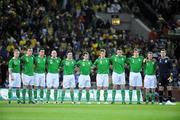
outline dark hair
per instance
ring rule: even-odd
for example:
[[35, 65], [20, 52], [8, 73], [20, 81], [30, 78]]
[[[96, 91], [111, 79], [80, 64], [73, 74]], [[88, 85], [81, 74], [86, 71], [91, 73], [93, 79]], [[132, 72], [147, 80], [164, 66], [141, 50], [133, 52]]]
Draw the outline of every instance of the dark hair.
[[139, 49], [138, 48], [134, 48], [133, 52], [134, 51], [140, 52], [139, 51]]
[[83, 56], [90, 53], [87, 52], [83, 52]]
[[100, 49], [100, 52], [106, 52], [106, 50], [104, 49]]

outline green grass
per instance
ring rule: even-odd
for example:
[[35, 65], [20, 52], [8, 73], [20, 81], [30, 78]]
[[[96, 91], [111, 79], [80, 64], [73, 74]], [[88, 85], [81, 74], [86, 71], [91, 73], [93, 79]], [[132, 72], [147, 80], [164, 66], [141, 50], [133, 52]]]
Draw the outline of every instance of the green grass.
[[16, 104], [14, 101], [12, 104], [8, 104], [4, 101], [0, 101], [0, 120], [180, 120], [180, 103], [176, 103], [178, 104], [174, 106], [160, 105], [129, 105], [123, 105], [118, 103], [111, 105], [112, 104], [106, 105], [102, 104], [98, 105], [94, 103], [95, 104], [88, 105], [81, 103], [83, 104], [78, 105], [76, 104], [74, 105], [66, 103], [67, 104]]

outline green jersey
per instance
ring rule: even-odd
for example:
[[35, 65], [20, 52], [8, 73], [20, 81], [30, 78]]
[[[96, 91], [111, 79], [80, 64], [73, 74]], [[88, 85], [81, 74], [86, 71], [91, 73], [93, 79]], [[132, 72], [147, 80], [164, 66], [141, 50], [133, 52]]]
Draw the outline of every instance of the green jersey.
[[110, 60], [111, 60], [111, 62], [113, 66], [113, 71], [119, 74], [123, 73], [125, 70], [125, 68], [126, 56], [122, 55], [121, 56], [113, 55]]
[[77, 65], [80, 69], [80, 74], [85, 75], [89, 75], [91, 71], [92, 62], [89, 60], [79, 60], [77, 63]]
[[95, 60], [94, 65], [95, 66], [97, 67], [97, 73], [100, 74], [109, 74], [109, 67], [110, 63], [109, 58], [99, 58]]
[[156, 73], [156, 67], [157, 65], [155, 61], [153, 60], [146, 60], [146, 61], [144, 65], [144, 74], [147, 75], [155, 75]]
[[46, 57], [42, 57], [38, 56], [34, 58], [36, 59], [34, 61], [35, 67], [35, 73], [45, 73], [46, 63]]
[[74, 70], [76, 63], [76, 61], [72, 59], [71, 60], [67, 59], [63, 60], [62, 63], [63, 71], [64, 75], [70, 75], [74, 74]]
[[33, 76], [34, 72], [34, 56], [31, 56], [25, 55], [21, 57], [21, 61], [23, 66], [22, 67], [22, 72], [27, 75], [29, 76]]
[[55, 58], [49, 57], [47, 60], [47, 69], [49, 73], [59, 73], [61, 61], [61, 59], [57, 57]]
[[137, 72], [135, 73], [140, 72], [141, 72], [142, 68], [143, 61], [143, 57], [141, 56], [137, 57], [130, 57], [128, 60], [128, 62], [130, 66], [130, 71], [133, 72]]
[[8, 68], [11, 69], [12, 73], [20, 73], [20, 59], [18, 58], [14, 58], [14, 57], [9, 61]]

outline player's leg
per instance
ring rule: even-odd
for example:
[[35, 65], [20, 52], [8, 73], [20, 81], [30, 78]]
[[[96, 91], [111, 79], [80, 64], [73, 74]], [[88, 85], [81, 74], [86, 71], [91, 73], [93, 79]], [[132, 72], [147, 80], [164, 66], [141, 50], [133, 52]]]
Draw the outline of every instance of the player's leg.
[[47, 81], [46, 85], [47, 83], [47, 88], [46, 99], [46, 103], [49, 103], [51, 91], [53, 80], [53, 75], [49, 73], [47, 75]]
[[164, 88], [164, 87], [166, 83], [166, 81], [164, 79], [164, 75], [160, 75], [159, 78], [159, 84], [158, 88], [159, 96], [159, 104], [162, 104], [163, 102], [163, 94], [165, 89]]
[[112, 89], [112, 100], [111, 104], [114, 104], [115, 100], [116, 92], [119, 79], [120, 79], [117, 73], [113, 72], [112, 75], [113, 91]]
[[145, 75], [144, 82], [145, 94], [146, 104], [150, 103], [149, 102], [150, 94], [150, 89], [151, 85], [150, 87], [151, 84], [150, 83], [152, 82], [149, 75]]
[[172, 86], [167, 86], [168, 96], [168, 100], [172, 101]]
[[27, 75], [23, 74], [22, 75], [22, 81], [23, 85], [22, 96], [23, 100], [22, 103], [25, 104], [26, 96], [26, 91], [27, 91], [30, 80], [31, 79], [28, 79]]
[[63, 87], [61, 95], [61, 103], [65, 102], [64, 101], [65, 93], [67, 88], [70, 88], [69, 77], [68, 75], [64, 75], [63, 78]]
[[151, 91], [151, 103], [154, 104], [155, 102], [155, 88], [152, 88]]
[[145, 99], [146, 97], [146, 104], [150, 103], [149, 102], [150, 94], [150, 89], [148, 88], [146, 88], [146, 92], [145, 97], [146, 95]]
[[8, 92], [8, 102], [10, 105], [12, 98], [12, 89], [13, 88], [9, 87]]
[[28, 77], [30, 80], [28, 88], [28, 89], [29, 103], [30, 103], [34, 104], [35, 102], [33, 100], [32, 95], [34, 83], [34, 76], [28, 76]]
[[122, 73], [120, 76], [120, 80], [121, 92], [122, 100], [122, 104], [126, 104], [125, 101], [125, 73]]
[[54, 74], [53, 86], [54, 90], [54, 103], [58, 104], [56, 103], [58, 103], [57, 98], [58, 93], [59, 81], [59, 74], [57, 73], [58, 74]]
[[91, 104], [90, 99], [90, 95], [89, 91], [91, 87], [91, 82], [89, 74], [87, 77], [86, 75], [86, 81], [85, 79], [86, 83], [85, 81], [86, 94], [86, 98], [87, 104]]
[[[13, 73], [12, 76], [9, 75], [8, 103], [10, 104], [12, 99], [12, 87], [14, 83], [14, 80], [16, 80], [14, 79]], [[11, 78], [12, 77], [12, 78]]]
[[88, 104], [91, 104], [90, 99], [90, 94], [89, 90], [90, 92], [90, 87], [86, 87], [86, 100]]
[[154, 75], [150, 78], [152, 78], [151, 81], [150, 85], [151, 91], [150, 98], [151, 96], [151, 103], [154, 104], [155, 100], [155, 90], [157, 86], [157, 79], [155, 75]]
[[113, 84], [112, 96], [112, 100], [111, 104], [114, 104], [115, 100], [116, 93], [117, 87], [117, 85], [115, 84]]
[[45, 80], [45, 74], [42, 74], [42, 76], [40, 80], [40, 101], [42, 104], [44, 96]]
[[103, 81], [104, 79], [103, 83], [104, 97], [104, 104], [108, 104], [107, 100], [108, 96], [108, 90], [109, 82], [109, 78], [108, 73], [107, 75], [103, 75]]
[[37, 90], [39, 86], [40, 82], [40, 74], [35, 73], [34, 80], [35, 78], [34, 85], [34, 99], [36, 103], [37, 101]]
[[134, 86], [133, 88], [134, 84], [135, 85], [134, 81], [135, 83], [134, 77], [134, 73], [130, 72], [129, 81], [129, 104], [132, 104], [132, 96]]
[[21, 81], [20, 74], [18, 73], [16, 77], [16, 86], [15, 84], [16, 88], [16, 93], [17, 101], [18, 105], [20, 102], [21, 104], [20, 95]]
[[86, 78], [82, 75], [80, 75], [79, 78], [79, 85], [77, 86], [79, 86], [78, 99], [78, 104], [80, 104], [81, 99], [82, 95], [82, 91], [85, 86], [85, 79], [83, 78]]
[[97, 104], [100, 104], [100, 91], [102, 88], [102, 83], [103, 79], [102, 81], [102, 75], [98, 74], [97, 73], [96, 80], [97, 87], [96, 98]]
[[74, 75], [70, 75], [70, 93], [72, 104], [75, 104], [74, 97], [74, 93], [75, 83], [75, 79]]
[[137, 100], [137, 104], [141, 104], [140, 100], [141, 96], [140, 92], [141, 94], [142, 81], [142, 77], [140, 73], [136, 73], [136, 78], [135, 76], [136, 80], [136, 85], [135, 83], [136, 88]]

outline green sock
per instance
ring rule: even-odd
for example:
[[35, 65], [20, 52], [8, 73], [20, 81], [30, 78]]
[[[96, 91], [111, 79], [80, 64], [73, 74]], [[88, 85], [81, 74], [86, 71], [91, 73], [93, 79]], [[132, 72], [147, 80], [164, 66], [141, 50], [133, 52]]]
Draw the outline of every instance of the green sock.
[[64, 100], [65, 95], [65, 91], [62, 91], [61, 98], [61, 102], [65, 101]]
[[40, 89], [40, 98], [43, 99], [44, 94], [44, 90], [42, 89]]
[[23, 89], [22, 92], [23, 101], [25, 102], [26, 93], [26, 89]]
[[79, 90], [78, 97], [78, 101], [81, 101], [82, 91], [83, 90]]
[[11, 87], [8, 91], [8, 98], [10, 102], [12, 98], [12, 90]]
[[32, 89], [29, 89], [28, 91], [29, 101], [32, 101]]
[[57, 101], [57, 96], [58, 90], [56, 89], [54, 89], [54, 101]]
[[47, 91], [47, 96], [46, 97], [48, 102], [50, 100], [50, 96], [51, 92], [49, 88]]
[[137, 97], [137, 102], [140, 102], [140, 90], [138, 90], [136, 91]]
[[96, 93], [97, 101], [98, 103], [100, 100], [100, 90], [97, 90], [97, 95]]
[[114, 88], [112, 91], [112, 102], [114, 102], [115, 101], [116, 91]]
[[125, 90], [123, 89], [121, 90], [122, 102], [125, 102]]
[[155, 101], [155, 93], [152, 93], [151, 95], [151, 99], [154, 104]]
[[86, 98], [87, 102], [89, 102], [90, 96], [90, 95], [89, 91], [86, 91]]
[[130, 90], [129, 91], [129, 98], [130, 104], [132, 101], [132, 92], [134, 91]]
[[34, 89], [34, 99], [37, 100], [37, 89]]
[[72, 102], [74, 102], [74, 91], [70, 91], [70, 94]]
[[146, 101], [148, 104], [149, 101], [150, 93], [146, 93]]
[[17, 100], [20, 100], [20, 90], [18, 89], [16, 89], [16, 92]]
[[108, 95], [108, 91], [106, 90], [104, 90], [104, 102], [108, 101], [107, 100]]

